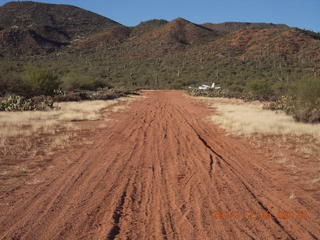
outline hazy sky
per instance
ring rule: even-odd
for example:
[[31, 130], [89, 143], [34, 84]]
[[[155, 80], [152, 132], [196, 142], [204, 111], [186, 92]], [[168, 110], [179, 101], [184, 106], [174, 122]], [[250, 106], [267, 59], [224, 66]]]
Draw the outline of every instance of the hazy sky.
[[[95, 12], [128, 26], [132, 26], [136, 25], [142, 21], [153, 19], [162, 19], [171, 20], [178, 17], [182, 17], [196, 23], [200, 23], [211, 22], [216, 23], [228, 21], [262, 22], [283, 23], [290, 26], [308, 29], [315, 31], [320, 32], [320, 0], [198, 0], [196, 1], [186, 0], [96, 0], [42, 0], [41, 2], [71, 4]], [[0, 5], [10, 1], [0, 0]]]

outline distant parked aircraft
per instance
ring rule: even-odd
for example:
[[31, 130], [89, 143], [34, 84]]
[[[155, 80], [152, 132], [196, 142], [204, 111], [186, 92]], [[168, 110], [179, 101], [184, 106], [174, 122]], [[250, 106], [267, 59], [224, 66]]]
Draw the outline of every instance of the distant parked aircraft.
[[198, 87], [199, 90], [204, 90], [211, 89], [218, 90], [222, 88], [220, 87], [215, 87], [215, 83], [211, 83], [213, 84], [211, 86], [207, 85], [205, 85], [205, 84]]
[[211, 87], [207, 85], [202, 85], [198, 87], [198, 89], [203, 90], [210, 89]]

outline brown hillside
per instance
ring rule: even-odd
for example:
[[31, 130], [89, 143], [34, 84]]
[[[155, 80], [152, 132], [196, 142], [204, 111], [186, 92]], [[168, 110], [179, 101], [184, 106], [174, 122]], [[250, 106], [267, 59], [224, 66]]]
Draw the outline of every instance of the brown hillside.
[[185, 44], [191, 44], [208, 42], [219, 35], [214, 31], [199, 25], [197, 25], [186, 20], [181, 18], [178, 18], [161, 27], [159, 30], [153, 32], [142, 39], [144, 41], [159, 40], [163, 42], [169, 42]]
[[82, 48], [82, 49], [95, 47], [96, 48], [108, 48], [115, 45], [119, 44], [126, 40], [130, 35], [131, 31], [129, 27], [118, 26], [120, 27], [115, 27], [92, 35], [82, 40], [78, 40], [74, 41], [75, 46], [78, 47]]
[[186, 49], [209, 42], [219, 37], [217, 32], [196, 24], [190, 22], [181, 18], [179, 18], [167, 23], [161, 20], [154, 20], [143, 23], [132, 29], [132, 32], [130, 36], [119, 48], [123, 54], [125, 51], [125, 55], [119, 54], [124, 58], [137, 58], [160, 57], [164, 55], [180, 53]]
[[210, 44], [208, 46], [215, 48], [219, 54], [231, 56], [244, 56], [257, 58], [258, 57], [268, 57], [272, 56], [306, 58], [315, 58], [320, 56], [320, 41], [315, 37], [302, 30], [291, 28], [288, 29], [284, 28], [254, 28], [250, 27], [232, 33], [223, 38], [221, 38]]
[[156, 30], [157, 29], [168, 23], [168, 21], [160, 19], [161, 20], [155, 19], [151, 20], [142, 22], [138, 25], [132, 28], [131, 36], [133, 37], [136, 36], [138, 37]]
[[35, 55], [49, 53], [62, 46], [68, 45], [66, 43], [48, 39], [38, 34], [34, 29], [28, 28], [15, 27], [11, 27], [4, 30], [0, 31], [0, 54], [4, 56], [5, 55], [13, 56], [26, 55]]
[[92, 34], [116, 27], [121, 27], [122, 25], [109, 19], [96, 14], [73, 6], [39, 3], [28, 1], [23, 2], [10, 2], [0, 7], [0, 55], [5, 56], [20, 56], [44, 54], [49, 53], [58, 49], [62, 46], [68, 45], [72, 40], [81, 39]]
[[288, 28], [288, 26], [284, 24], [280, 24], [264, 23], [258, 23], [240, 22], [223, 22], [225, 23], [220, 23], [216, 24], [212, 23], [206, 23], [201, 25], [204, 26], [210, 29], [221, 32], [226, 33], [228, 33], [240, 30], [241, 29], [249, 27], [256, 28]]
[[[72, 59], [70, 63], [74, 64], [81, 61], [81, 58], [75, 60], [73, 54], [91, 59], [92, 64], [98, 64], [102, 67], [107, 61], [117, 67], [123, 65], [122, 70], [113, 69], [109, 71], [122, 71], [130, 67], [130, 74], [143, 66], [153, 64], [158, 68], [161, 59], [168, 64], [166, 68], [178, 69], [173, 65], [178, 65], [183, 57], [185, 62], [193, 66], [192, 72], [199, 72], [206, 71], [207, 76], [216, 76], [212, 69], [220, 63], [221, 58], [228, 62], [222, 66], [242, 64], [242, 59], [255, 60], [259, 58], [267, 59], [272, 58], [277, 62], [291, 65], [292, 61], [302, 63], [309, 69], [313, 68], [320, 60], [320, 35], [313, 32], [292, 28], [284, 25], [261, 23], [239, 23], [233, 22], [218, 24], [208, 24], [198, 25], [181, 18], [168, 22], [164, 20], [152, 20], [143, 22], [134, 27], [126, 27], [112, 20], [82, 9], [67, 5], [60, 5], [29, 2], [12, 2], [0, 7], [0, 54], [1, 58], [15, 59], [17, 57], [26, 59], [31, 55], [45, 55], [58, 50], [59, 54], [48, 55], [48, 60], [55, 59], [56, 56], [61, 56], [63, 62]], [[115, 75], [114, 79], [127, 76], [123, 73]], [[165, 73], [168, 79], [169, 74]], [[186, 74], [186, 79], [190, 74]]]
[[52, 4], [39, 3], [30, 1], [25, 1], [21, 2], [10, 2], [0, 7], [0, 28], [4, 29], [15, 26], [24, 27], [28, 27], [36, 25], [43, 26], [51, 26], [64, 32], [72, 38], [77, 36], [86, 35], [109, 27], [120, 26], [121, 24], [107, 18], [80, 8], [68, 5]]

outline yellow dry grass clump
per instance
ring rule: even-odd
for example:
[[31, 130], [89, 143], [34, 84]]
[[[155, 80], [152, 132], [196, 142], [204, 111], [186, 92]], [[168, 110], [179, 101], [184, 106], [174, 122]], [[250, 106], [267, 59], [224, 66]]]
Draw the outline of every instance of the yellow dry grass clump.
[[200, 98], [203, 100], [207, 101], [211, 106], [217, 110], [216, 114], [211, 117], [213, 121], [221, 126], [230, 133], [236, 135], [250, 135], [254, 134], [277, 135], [291, 135], [295, 136], [308, 135], [312, 136], [320, 141], [320, 124], [309, 124], [296, 122], [292, 117], [287, 115], [283, 112], [277, 112], [263, 109], [263, 104], [257, 102], [247, 103], [240, 100], [215, 98]]
[[[54, 134], [57, 127], [67, 130], [70, 129], [74, 129], [77, 127], [71, 122], [82, 121], [93, 121], [105, 118], [101, 110], [115, 104], [134, 100], [137, 97], [131, 97], [129, 98], [121, 98], [113, 100], [104, 101], [100, 100], [96, 101], [66, 102], [59, 103], [55, 104], [56, 109], [51, 111], [43, 112], [39, 111], [21, 112], [0, 112], [0, 147], [5, 145], [6, 138], [11, 137], [24, 137], [31, 136], [36, 133], [47, 134]], [[116, 106], [114, 108], [119, 108], [119, 110], [124, 109]], [[111, 111], [116, 111], [113, 107]]]
[[117, 100], [104, 101], [100, 100], [96, 101], [72, 102], [65, 102], [57, 104], [57, 107], [60, 108], [58, 118], [58, 120], [65, 121], [89, 121], [100, 120], [102, 116], [100, 112], [100, 110], [116, 103], [120, 103], [121, 99], [115, 99]]

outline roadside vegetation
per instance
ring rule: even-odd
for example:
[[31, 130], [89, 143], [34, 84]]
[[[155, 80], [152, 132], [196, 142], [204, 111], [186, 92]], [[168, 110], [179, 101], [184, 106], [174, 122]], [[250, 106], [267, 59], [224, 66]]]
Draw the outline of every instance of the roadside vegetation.
[[[49, 111], [30, 110], [26, 111], [4, 111], [0, 112], [0, 179], [4, 183], [7, 181], [22, 181], [21, 184], [38, 184], [37, 180], [32, 180], [32, 182], [23, 182], [27, 180], [23, 176], [34, 176], [45, 167], [50, 167], [53, 156], [57, 153], [66, 150], [71, 151], [75, 146], [84, 145], [90, 145], [93, 143], [90, 139], [103, 128], [107, 127], [109, 119], [109, 115], [113, 112], [123, 110], [129, 102], [136, 100], [140, 96], [131, 96], [129, 97], [122, 97], [106, 101], [102, 100], [55, 102]], [[0, 191], [6, 188], [5, 183], [0, 189]], [[89, 121], [94, 121], [94, 124], [85, 124]]]
[[136, 95], [139, 93], [134, 89], [120, 89], [108, 88], [105, 83], [81, 76], [74, 76], [69, 74], [64, 78], [54, 71], [47, 68], [29, 67], [19, 75], [15, 75], [11, 81], [17, 83], [13, 85], [12, 83], [1, 87], [2, 98], [0, 98], [0, 111], [35, 111], [33, 110], [43, 111], [53, 109], [54, 102], [78, 101], [93, 100], [109, 100], [130, 95]]
[[[292, 117], [286, 114], [282, 111], [271, 111], [263, 108], [263, 104], [259, 101], [246, 101], [234, 98], [223, 98], [199, 97], [198, 99], [207, 103], [215, 110], [214, 114], [210, 118], [213, 122], [223, 128], [225, 132], [240, 141], [245, 140], [246, 144], [265, 156], [265, 163], [272, 162], [279, 164], [287, 177], [299, 183], [304, 188], [309, 189], [311, 194], [317, 199], [320, 180], [319, 172], [320, 154], [320, 124], [312, 124], [295, 121]], [[296, 197], [293, 191], [289, 197], [291, 199]]]
[[[53, 110], [47, 111], [30, 111], [0, 112], [0, 179], [3, 184], [0, 188], [1, 192], [5, 191], [10, 184], [14, 181], [18, 184], [30, 185], [42, 183], [38, 177], [38, 173], [45, 168], [51, 168], [53, 159], [56, 153], [60, 153], [67, 150], [70, 151], [79, 145], [84, 146], [93, 144], [93, 139], [96, 134], [108, 125], [109, 115], [113, 112], [123, 110], [131, 100], [133, 101], [140, 97], [130, 96], [132, 97], [124, 97], [106, 101], [99, 100], [71, 102], [64, 102], [54, 103]], [[95, 121], [94, 124], [87, 124], [87, 121]]]
[[247, 83], [244, 88], [237, 88], [231, 87], [220, 90], [214, 90], [210, 89], [206, 90], [191, 89], [187, 92], [192, 96], [215, 97], [238, 98], [248, 101], [258, 100], [264, 102], [263, 108], [278, 111], [283, 111], [294, 118], [295, 120], [303, 122], [316, 123], [320, 123], [320, 79], [315, 77], [309, 77], [290, 83], [277, 82], [272, 85], [265, 81], [259, 80], [254, 80]]
[[[0, 101], [0, 179], [4, 180], [16, 175], [26, 174], [28, 171], [33, 172], [37, 172], [43, 165], [47, 166], [46, 162], [51, 161], [52, 155], [56, 152], [74, 144], [90, 144], [89, 138], [93, 134], [94, 130], [105, 127], [110, 113], [120, 110], [124, 108], [123, 104], [136, 99], [133, 95], [139, 95], [138, 91], [134, 89], [114, 88], [107, 87], [108, 84], [98, 83], [94, 80], [78, 77], [67, 73], [66, 78], [53, 69], [45, 67], [27, 67], [23, 71], [12, 73], [11, 78], [6, 78], [7, 82], [2, 81]], [[85, 124], [86, 121], [95, 121], [95, 125]], [[31, 157], [34, 161], [28, 161]]]
[[233, 134], [238, 135], [247, 135], [249, 136], [254, 134], [275, 135], [287, 135], [298, 136], [309, 135], [319, 140], [320, 141], [320, 124], [310, 124], [297, 122], [289, 116], [283, 112], [274, 112], [263, 108], [263, 103], [258, 101], [248, 102], [237, 99], [213, 98], [211, 101], [210, 98], [205, 98], [209, 103], [213, 107], [217, 110], [217, 115], [212, 116], [212, 120]]
[[[75, 135], [80, 123], [86, 121], [97, 121], [108, 120], [108, 113], [124, 109], [116, 105], [121, 104], [135, 99], [135, 96], [119, 97], [115, 99], [101, 100], [68, 101], [60, 102], [50, 102], [50, 105], [45, 105], [46, 109], [33, 104], [32, 99], [21, 101], [12, 101], [9, 99], [21, 99], [18, 97], [9, 97], [8, 100], [3, 101], [1, 106], [6, 105], [5, 111], [0, 111], [0, 126], [1, 130], [0, 137], [0, 158], [4, 158], [14, 156], [19, 156], [18, 153], [24, 154], [31, 149], [35, 151], [41, 151], [42, 146], [37, 140], [41, 139], [42, 143], [47, 146], [46, 152], [50, 153], [52, 147], [63, 146], [66, 142], [61, 140], [59, 145], [59, 139], [69, 140], [70, 134]], [[112, 107], [110, 111], [102, 111], [104, 108]], [[99, 123], [94, 127], [100, 127]]]
[[125, 101], [127, 101], [126, 98], [118, 98], [118, 99], [107, 101], [98, 100], [94, 101], [66, 102], [54, 103], [52, 111], [28, 111], [0, 112], [0, 122], [1, 132], [0, 136], [2, 140], [2, 143], [6, 142], [6, 138], [15, 137], [31, 136], [36, 133], [41, 135], [42, 134], [55, 133], [56, 129], [70, 128], [72, 122], [87, 121], [95, 121], [104, 119], [101, 110], [112, 105]]

